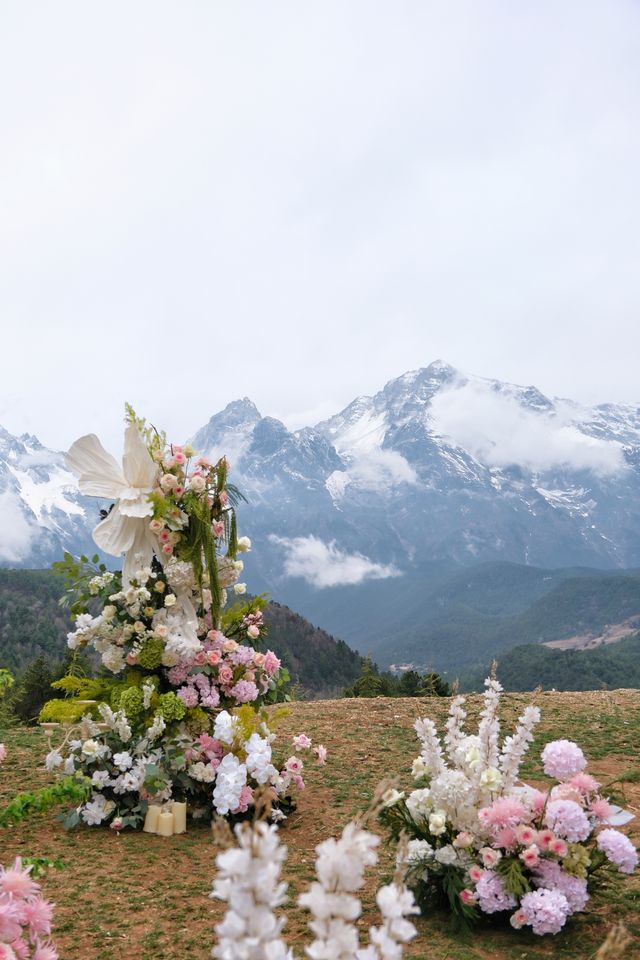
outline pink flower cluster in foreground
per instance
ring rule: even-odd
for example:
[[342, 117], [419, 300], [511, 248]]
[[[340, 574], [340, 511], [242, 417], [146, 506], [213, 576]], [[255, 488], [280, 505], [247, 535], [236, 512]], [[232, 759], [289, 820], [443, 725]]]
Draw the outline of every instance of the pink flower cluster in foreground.
[[0, 867], [0, 960], [58, 960], [58, 953], [50, 938], [54, 906], [42, 898], [39, 886], [30, 876], [31, 867], [23, 867], [21, 858], [17, 858], [12, 866], [8, 868]]

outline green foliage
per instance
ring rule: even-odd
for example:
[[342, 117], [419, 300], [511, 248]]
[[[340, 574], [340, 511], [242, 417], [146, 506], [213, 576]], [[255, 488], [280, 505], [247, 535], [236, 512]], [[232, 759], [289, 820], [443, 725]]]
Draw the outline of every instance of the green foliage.
[[39, 714], [38, 719], [40, 723], [47, 722], [55, 722], [64, 724], [69, 723], [77, 723], [86, 713], [95, 713], [94, 705], [84, 704], [73, 698], [65, 699], [52, 699], [47, 701], [43, 706]]
[[364, 657], [361, 675], [350, 688], [345, 689], [344, 697], [375, 697], [379, 696], [402, 697], [450, 696], [451, 691], [449, 686], [438, 673], [430, 672], [422, 676], [416, 670], [410, 670], [403, 673], [398, 677], [389, 672], [381, 673], [370, 657]]
[[[64, 592], [58, 602], [61, 607], [69, 608], [72, 618], [90, 608], [92, 599], [99, 597], [105, 601], [109, 595], [120, 588], [120, 574], [112, 575], [96, 553], [91, 559], [84, 555], [79, 558], [74, 558], [69, 552], [65, 552], [61, 561], [57, 561], [52, 564], [52, 572], [63, 581]], [[93, 586], [91, 581], [106, 574], [107, 582], [103, 588]]]
[[85, 778], [65, 777], [51, 786], [31, 792], [20, 793], [9, 802], [0, 812], [0, 827], [6, 827], [17, 823], [36, 813], [43, 812], [62, 803], [77, 805], [87, 800], [91, 793], [91, 782]]
[[504, 888], [515, 897], [519, 899], [525, 894], [531, 891], [531, 886], [524, 872], [524, 865], [517, 857], [505, 857], [499, 861], [496, 868], [503, 881]]
[[22, 720], [26, 722], [34, 722], [51, 693], [51, 685], [59, 676], [58, 672], [43, 655], [30, 662], [20, 680], [13, 705], [14, 712]]

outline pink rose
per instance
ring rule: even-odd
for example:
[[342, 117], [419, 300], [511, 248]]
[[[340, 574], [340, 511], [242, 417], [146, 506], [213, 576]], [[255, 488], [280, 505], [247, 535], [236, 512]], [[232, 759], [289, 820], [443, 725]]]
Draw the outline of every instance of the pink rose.
[[556, 838], [549, 844], [548, 848], [550, 852], [561, 859], [567, 855], [568, 851], [568, 845], [563, 839]]
[[296, 749], [308, 749], [312, 746], [312, 742], [306, 734], [302, 733], [293, 737], [292, 742]]
[[479, 865], [473, 865], [469, 870], [469, 876], [472, 882], [476, 883], [480, 880], [484, 873], [484, 871]]
[[226, 665], [220, 667], [218, 674], [218, 679], [221, 684], [226, 685], [232, 682], [233, 678], [233, 672], [231, 668]]
[[323, 745], [319, 745], [314, 748], [314, 753], [316, 757], [317, 763], [323, 766], [326, 762], [328, 752], [326, 747]]
[[247, 636], [252, 639], [258, 638], [260, 634], [260, 629], [255, 625], [250, 625], [247, 630]]
[[221, 653], [217, 650], [211, 650], [207, 652], [206, 657], [207, 663], [212, 666], [219, 664], [221, 657]]
[[464, 905], [472, 905], [476, 903], [477, 899], [475, 893], [466, 888], [460, 891], [460, 899]]
[[199, 650], [195, 655], [194, 660], [195, 664], [200, 665], [204, 665], [207, 661], [207, 653], [203, 650]]
[[540, 860], [538, 847], [534, 844], [523, 850], [520, 857], [525, 865], [530, 868], [536, 866]]

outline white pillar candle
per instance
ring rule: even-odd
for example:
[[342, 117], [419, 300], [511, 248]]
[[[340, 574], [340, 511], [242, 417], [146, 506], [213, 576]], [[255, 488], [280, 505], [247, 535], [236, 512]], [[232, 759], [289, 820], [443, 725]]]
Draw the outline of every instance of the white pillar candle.
[[187, 806], [186, 802], [180, 803], [174, 801], [172, 807], [174, 822], [174, 833], [178, 834], [186, 832], [186, 822]]
[[145, 832], [154, 833], [158, 832], [158, 822], [161, 811], [161, 807], [156, 805], [150, 805], [148, 808], [143, 829]]
[[162, 836], [172, 836], [174, 831], [173, 822], [173, 815], [171, 811], [167, 810], [164, 810], [159, 814], [157, 828], [157, 833]]

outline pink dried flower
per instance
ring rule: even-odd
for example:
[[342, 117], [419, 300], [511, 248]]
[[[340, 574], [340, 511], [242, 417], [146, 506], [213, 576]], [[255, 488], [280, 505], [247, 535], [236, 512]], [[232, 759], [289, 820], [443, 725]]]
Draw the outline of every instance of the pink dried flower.
[[612, 829], [605, 829], [598, 834], [597, 841], [598, 848], [603, 851], [610, 862], [617, 866], [620, 872], [629, 874], [633, 872], [638, 862], [638, 854], [636, 849], [629, 839], [619, 831]]
[[582, 751], [578, 745], [571, 741], [564, 739], [547, 743], [541, 755], [545, 774], [558, 780], [563, 781], [567, 780], [584, 769], [587, 762]]
[[0, 867], [0, 889], [3, 893], [13, 895], [14, 898], [25, 899], [35, 896], [38, 891], [38, 884], [30, 878], [31, 865], [25, 868], [22, 867], [22, 860], [19, 856], [15, 861], [13, 866], [9, 868]]
[[602, 797], [598, 797], [589, 805], [589, 812], [597, 818], [604, 821], [613, 815], [613, 808], [609, 801]]

